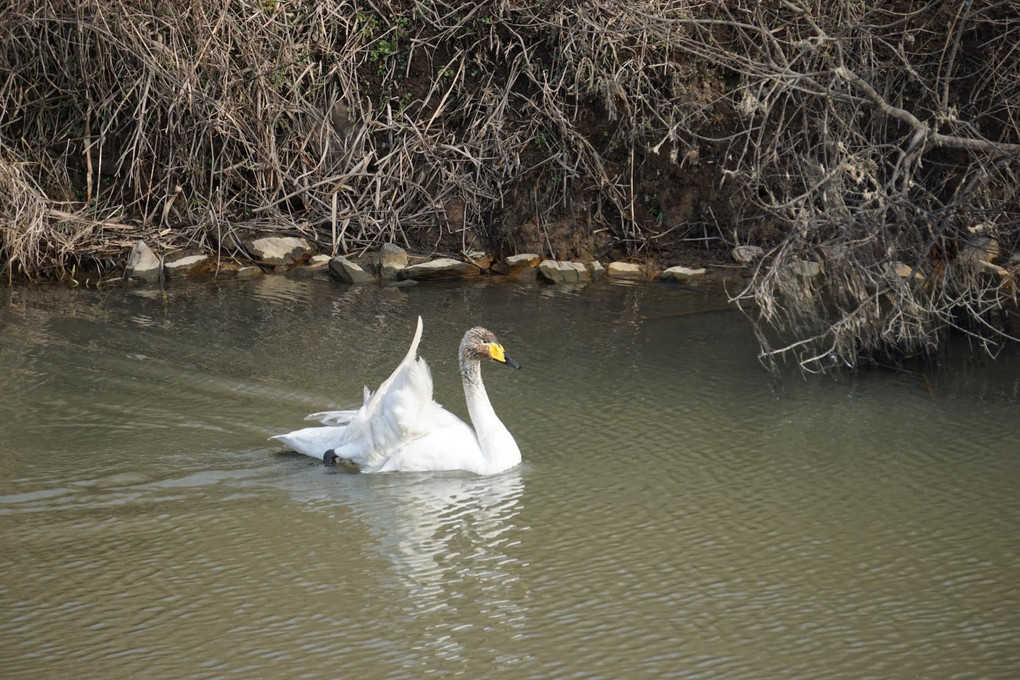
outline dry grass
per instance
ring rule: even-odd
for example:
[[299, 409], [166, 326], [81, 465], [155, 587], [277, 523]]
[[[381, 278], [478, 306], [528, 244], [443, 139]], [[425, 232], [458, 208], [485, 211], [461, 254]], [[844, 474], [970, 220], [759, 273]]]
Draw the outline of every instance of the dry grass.
[[[735, 300], [750, 302], [766, 364], [789, 358], [811, 372], [854, 366], [863, 358], [883, 359], [932, 353], [950, 329], [968, 334], [992, 354], [1012, 340], [1006, 310], [1015, 306], [1015, 274], [978, 264], [968, 254], [968, 243], [980, 237], [995, 240], [1003, 265], [1020, 247], [1020, 2], [980, 3], [801, 3], [783, 0], [773, 3], [722, 3], [714, 16], [680, 21], [699, 31], [680, 47], [719, 67], [740, 74], [740, 82], [728, 94], [742, 123], [726, 138], [726, 175], [742, 188], [743, 215], [773, 221], [782, 233], [761, 264], [758, 277]], [[818, 264], [823, 275], [808, 278], [797, 273]]]
[[[579, 216], [608, 233], [607, 245], [637, 243], [642, 235], [635, 213], [635, 148], [644, 156], [646, 139], [669, 137], [668, 154], [680, 147], [673, 109], [688, 109], [681, 76], [690, 69], [678, 62], [651, 17], [683, 3], [632, 2], [642, 13], [623, 13], [606, 3], [500, 3], [232, 0], [185, 3], [127, 0], [20, 1], [5, 16], [0, 48], [3, 114], [0, 129], [9, 156], [28, 168], [48, 206], [75, 216], [76, 229], [95, 232], [97, 223], [121, 220], [135, 228], [114, 241], [74, 236], [75, 248], [63, 248], [68, 222], [47, 213], [31, 227], [20, 220], [5, 226], [6, 264], [24, 276], [59, 274], [73, 260], [109, 268], [127, 238], [145, 237], [164, 249], [232, 242], [209, 234], [272, 230], [311, 237], [327, 252], [347, 252], [390, 241], [450, 248], [477, 244], [499, 252], [521, 247], [514, 227], [529, 220], [540, 228], [557, 215]], [[604, 134], [590, 138], [592, 104], [605, 107]]]
[[[923, 353], [938, 345], [947, 328], [963, 329], [993, 351], [1010, 337], [994, 319], [1012, 297], [1012, 280], [990, 279], [957, 255], [977, 230], [997, 240], [1004, 259], [1019, 250], [1020, 3], [861, 2], [678, 2], [674, 0], [502, 0], [488, 4], [447, 0], [193, 0], [12, 0], [0, 18], [0, 262], [9, 277], [60, 277], [76, 266], [115, 272], [132, 241], [142, 237], [162, 253], [185, 248], [230, 249], [250, 233], [300, 234], [327, 252], [349, 254], [388, 241], [439, 252], [480, 246], [495, 254], [535, 248], [554, 256], [653, 254], [686, 240], [763, 244], [769, 251], [755, 282], [735, 298], [751, 305], [767, 364], [788, 356], [811, 371], [855, 364], [862, 356]], [[825, 276], [809, 279], [794, 273], [803, 261], [818, 262]], [[894, 272], [897, 261], [914, 271], [907, 281]]]

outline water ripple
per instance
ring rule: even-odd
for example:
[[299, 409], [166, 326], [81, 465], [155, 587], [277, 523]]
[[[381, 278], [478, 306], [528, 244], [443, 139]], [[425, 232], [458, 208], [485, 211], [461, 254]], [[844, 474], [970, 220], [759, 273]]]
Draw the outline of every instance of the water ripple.
[[[720, 313], [709, 293], [660, 287], [421, 286], [406, 292], [269, 278], [256, 282], [172, 289], [167, 300], [125, 292], [16, 291], [0, 325], [0, 571], [0, 640], [5, 678], [66, 676], [179, 678], [274, 677], [664, 677], [709, 678], [1012, 677], [1020, 661], [1020, 541], [1019, 462], [1008, 426], [1016, 412], [1015, 379], [1007, 370], [948, 366], [924, 388], [917, 376], [867, 374], [840, 382], [791, 379], [779, 389], [756, 366], [751, 335], [739, 315]], [[485, 372], [491, 398], [523, 449], [525, 464], [504, 475], [350, 475], [276, 452], [264, 439], [316, 410], [353, 405], [401, 358], [416, 314], [427, 316], [422, 352], [432, 364], [438, 399], [463, 414], [454, 353], [464, 326], [485, 322], [526, 369]]]

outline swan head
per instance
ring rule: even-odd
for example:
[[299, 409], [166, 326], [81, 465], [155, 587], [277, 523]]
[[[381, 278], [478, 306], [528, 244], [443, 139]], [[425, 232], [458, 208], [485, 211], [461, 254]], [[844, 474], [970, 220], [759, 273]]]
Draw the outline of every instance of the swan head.
[[517, 369], [522, 368], [519, 364], [507, 355], [503, 346], [498, 340], [493, 332], [482, 327], [475, 327], [468, 330], [463, 337], [460, 347], [460, 354], [461, 364], [465, 365], [469, 362], [479, 362], [485, 360], [490, 360]]

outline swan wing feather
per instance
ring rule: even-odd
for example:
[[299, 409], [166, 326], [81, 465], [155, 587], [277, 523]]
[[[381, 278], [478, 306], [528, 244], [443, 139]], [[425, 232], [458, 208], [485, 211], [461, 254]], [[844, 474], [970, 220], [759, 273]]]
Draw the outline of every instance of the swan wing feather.
[[347, 410], [325, 411], [310, 414], [304, 419], [308, 421], [317, 421], [324, 425], [347, 425], [357, 415], [358, 410]]
[[434, 430], [438, 425], [431, 416], [438, 407], [433, 400], [433, 382], [430, 369], [424, 359], [417, 357], [417, 349], [422, 335], [423, 325], [420, 316], [415, 335], [407, 354], [393, 372], [374, 393], [366, 394], [368, 398], [350, 422], [345, 448], [351, 455], [351, 460], [360, 466], [370, 468], [377, 466], [407, 442], [423, 436]]
[[471, 427], [451, 413], [437, 406], [436, 412], [437, 426], [426, 434], [403, 444], [400, 448], [371, 466], [365, 468], [365, 472], [410, 471], [428, 471], [448, 469], [458, 469], [475, 472], [482, 472], [481, 468], [475, 469], [483, 459], [477, 439]]

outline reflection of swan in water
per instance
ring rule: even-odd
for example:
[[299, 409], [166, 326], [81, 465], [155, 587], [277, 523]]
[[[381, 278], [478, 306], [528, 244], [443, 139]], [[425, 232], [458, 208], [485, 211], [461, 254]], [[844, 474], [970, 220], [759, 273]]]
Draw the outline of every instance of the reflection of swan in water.
[[504, 552], [507, 532], [517, 528], [514, 521], [519, 513], [523, 483], [519, 474], [510, 473], [484, 479], [456, 477], [421, 479], [418, 483], [402, 487], [391, 486], [374, 488], [374, 495], [384, 497], [388, 502], [376, 507], [389, 515], [388, 522], [377, 522], [383, 518], [373, 511], [373, 532], [379, 537], [381, 550], [394, 560], [396, 567], [420, 587], [439, 586], [453, 582], [453, 575], [445, 573], [451, 565], [447, 557], [455, 551], [461, 558], [473, 564], [472, 573], [477, 578], [484, 573], [476, 567], [488, 562], [504, 564], [510, 560]]
[[522, 457], [514, 438], [496, 415], [483, 385], [480, 365], [482, 360], [490, 360], [516, 368], [521, 367], [507, 355], [492, 332], [478, 326], [465, 332], [459, 351], [460, 367], [467, 406], [474, 429], [433, 401], [433, 383], [427, 363], [416, 355], [424, 324], [419, 316], [415, 336], [405, 357], [373, 395], [366, 388], [364, 403], [357, 411], [333, 411], [313, 414], [307, 418], [318, 420], [327, 426], [306, 428], [273, 437], [301, 453], [330, 463], [338, 460], [355, 466], [365, 472], [463, 470], [485, 475], [499, 473], [518, 464]]
[[402, 618], [424, 624], [423, 637], [413, 642], [425, 654], [442, 656], [450, 660], [458, 659], [476, 644], [482, 628], [504, 640], [518, 634], [525, 622], [528, 591], [520, 576], [526, 570], [523, 560], [515, 555], [518, 540], [527, 529], [520, 520], [524, 482], [519, 468], [497, 475], [481, 477], [452, 473], [421, 475], [340, 475], [302, 474], [288, 478], [288, 485], [308, 483], [310, 487], [290, 488], [300, 499], [309, 501], [314, 513], [325, 512], [342, 518], [344, 534], [358, 541], [338, 543], [337, 550], [356, 550], [367, 563], [377, 563], [380, 557], [391, 569], [374, 569], [358, 587], [372, 589], [401, 611]]

